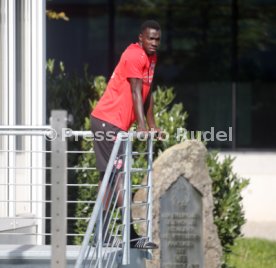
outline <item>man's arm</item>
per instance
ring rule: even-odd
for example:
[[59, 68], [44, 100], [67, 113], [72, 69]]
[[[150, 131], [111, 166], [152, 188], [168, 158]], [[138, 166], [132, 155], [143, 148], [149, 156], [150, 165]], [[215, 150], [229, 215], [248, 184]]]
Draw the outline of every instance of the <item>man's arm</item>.
[[142, 92], [142, 79], [134, 78], [129, 78], [130, 83], [131, 87], [134, 109], [137, 121], [137, 131], [147, 131], [145, 120], [145, 114], [143, 105]]
[[144, 108], [145, 110], [146, 118], [148, 126], [150, 131], [152, 131], [156, 132], [155, 137], [157, 137], [158, 140], [163, 138], [165, 137], [162, 132], [162, 130], [158, 127], [156, 126], [154, 114], [154, 100], [151, 90], [147, 97]]
[[154, 100], [152, 94], [152, 92], [150, 91], [147, 97], [147, 101], [146, 99], [144, 110], [145, 108], [146, 119], [148, 126], [150, 130], [153, 129], [157, 129], [155, 121], [153, 109], [154, 105]]

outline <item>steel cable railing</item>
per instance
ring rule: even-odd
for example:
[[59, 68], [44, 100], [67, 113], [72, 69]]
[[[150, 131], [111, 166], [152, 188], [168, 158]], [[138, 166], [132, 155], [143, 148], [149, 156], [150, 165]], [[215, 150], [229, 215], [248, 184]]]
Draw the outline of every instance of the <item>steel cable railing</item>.
[[[14, 193], [12, 196], [8, 195], [1, 195], [0, 205], [1, 209], [0, 218], [0, 238], [6, 235], [16, 238], [10, 240], [24, 243], [24, 239], [19, 239], [19, 236], [41, 237], [43, 242], [42, 244], [51, 242], [52, 233], [49, 227], [52, 217], [49, 215], [36, 216], [36, 212], [31, 209], [20, 210], [19, 206], [27, 206], [24, 204], [30, 204], [30, 208], [34, 203], [41, 207], [45, 205], [45, 209], [44, 214], [46, 214], [46, 210], [50, 210], [50, 206], [54, 202], [50, 198], [50, 189], [53, 185], [50, 178], [50, 173], [45, 173], [52, 170], [52, 166], [46, 166], [50, 161], [43, 161], [40, 166], [34, 166], [30, 165], [31, 161], [28, 160], [32, 157], [35, 158], [37, 154], [43, 154], [45, 158], [52, 154], [52, 150], [33, 150], [30, 145], [25, 149], [8, 148], [8, 145], [2, 143], [2, 148], [0, 150], [0, 159], [2, 159], [0, 166], [0, 192], [9, 192], [12, 188]], [[0, 139], [4, 137], [22, 137], [27, 138], [39, 136], [44, 138], [42, 143], [47, 143], [43, 148], [49, 147], [53, 130], [51, 126], [0, 126]], [[21, 221], [31, 216], [35, 226], [42, 225], [46, 226], [47, 232], [45, 232], [45, 228], [39, 232], [33, 229], [28, 232], [27, 230], [23, 233], [16, 231]], [[28, 198], [22, 199], [20, 192], [27, 191], [31, 192], [33, 187], [43, 187], [45, 195], [45, 200], [41, 194], [41, 199], [33, 200], [29, 194]], [[97, 188], [99, 184], [79, 183], [66, 183], [67, 188], [78, 188], [80, 187]], [[87, 204], [94, 205], [95, 201], [91, 200], [72, 200], [66, 199], [66, 205]], [[74, 225], [77, 220], [83, 220], [87, 221], [89, 217], [77, 217], [71, 214], [66, 217], [69, 226]], [[67, 166], [66, 170], [74, 172], [78, 170], [96, 171], [96, 167]], [[76, 154], [94, 154], [93, 150], [86, 151], [80, 150], [68, 150], [64, 152], [69, 156]], [[42, 171], [43, 180], [38, 183], [33, 179], [32, 170]], [[69, 232], [65, 233], [67, 237], [84, 236], [84, 233]], [[11, 154], [14, 157], [13, 166], [5, 165]], [[88, 136], [88, 131], [77, 131], [78, 137]], [[4, 212], [7, 210], [1, 208], [14, 205], [13, 213]], [[9, 174], [13, 172], [14, 181], [9, 180]], [[35, 239], [30, 243], [37, 244], [37, 239]], [[21, 163], [17, 158], [25, 160]], [[13, 224], [16, 220], [19, 224]], [[7, 226], [8, 230], [3, 229]], [[69, 138], [66, 137], [69, 144]], [[9, 224], [5, 223], [9, 220]], [[76, 134], [73, 132], [73, 136]], [[24, 166], [24, 161], [26, 162]]]
[[[111, 157], [114, 161], [118, 157], [123, 159], [124, 165], [120, 170], [115, 169], [112, 161], [106, 173], [99, 191], [97, 200], [78, 200], [68, 199], [64, 201], [65, 206], [75, 206], [79, 204], [86, 204], [91, 207], [98, 213], [90, 218], [84, 215], [63, 214], [63, 219], [66, 223], [66, 228], [71, 227], [65, 233], [66, 238], [71, 237], [68, 241], [73, 241], [73, 238], [79, 236], [82, 241], [82, 249], [75, 267], [80, 267], [85, 263], [89, 267], [112, 267], [119, 261], [125, 264], [129, 263], [129, 251], [130, 237], [129, 232], [130, 224], [146, 223], [147, 227], [146, 235], [142, 236], [151, 239], [151, 203], [152, 135], [147, 139], [148, 147], [146, 152], [132, 152], [132, 142], [137, 134], [133, 132], [120, 133], [114, 147]], [[52, 161], [49, 165], [55, 151], [59, 150], [59, 154], [65, 157], [65, 165], [62, 169], [64, 173], [60, 173], [66, 180], [62, 182], [62, 187], [70, 189], [74, 192], [81, 187], [86, 187], [97, 190], [99, 184], [82, 182], [68, 181], [69, 172], [73, 172], [72, 178], [80, 171], [93, 172], [97, 171], [94, 166], [67, 165], [67, 156], [79, 154], [83, 155], [94, 154], [93, 150], [83, 150], [61, 149], [58, 144], [53, 146], [52, 138], [54, 133], [52, 125], [35, 127], [29, 126], [0, 126], [0, 137], [27, 137], [31, 140], [36, 137], [45, 138], [40, 140], [43, 144], [37, 148], [33, 146], [18, 149], [15, 145], [11, 147], [0, 142], [0, 159], [4, 159], [0, 165], [0, 191], [12, 194], [1, 195], [0, 205], [1, 209], [0, 223], [8, 219], [12, 224], [10, 229], [0, 230], [0, 236], [7, 235], [13, 237], [41, 237], [35, 239], [30, 243], [39, 244], [51, 243], [53, 248], [55, 242], [60, 240], [56, 233], [53, 233], [52, 221], [56, 214], [50, 212], [50, 207], [62, 207], [62, 199], [58, 200], [52, 196], [52, 188], [58, 186], [59, 181], [53, 180], [52, 174], [59, 169]], [[41, 225], [41, 228], [31, 229], [28, 234], [26, 230], [22, 233], [17, 231], [15, 222], [25, 218], [33, 221], [35, 226]], [[139, 203], [131, 203], [131, 191], [143, 188], [147, 191], [147, 201]], [[131, 219], [130, 211], [132, 206], [145, 206], [147, 215], [142, 219]], [[89, 131], [71, 131], [65, 132], [65, 142], [69, 143], [72, 138], [89, 136]], [[86, 221], [88, 226], [86, 234], [73, 231], [72, 226], [79, 220]], [[143, 185], [131, 185], [131, 177], [138, 173], [142, 176], [147, 175], [147, 183]], [[149, 161], [147, 167], [133, 167], [133, 158], [143, 156]], [[123, 143], [126, 150], [123, 155], [117, 156], [119, 148]], [[124, 181], [121, 191], [115, 191], [119, 183], [118, 176]], [[102, 218], [103, 207], [106, 207], [111, 216]], [[103, 225], [107, 223], [109, 232], [102, 233]], [[121, 195], [124, 196], [124, 203], [118, 206], [118, 201]], [[107, 192], [112, 202], [102, 199]], [[31, 160], [36, 159], [36, 155], [40, 155], [41, 162]], [[106, 187], [109, 183], [113, 184], [114, 188]], [[26, 194], [30, 192], [30, 199], [26, 199]], [[21, 162], [25, 155], [28, 161]], [[96, 241], [97, 235], [102, 238]], [[60, 265], [51, 267], [64, 267]], [[18, 193], [23, 193], [21, 198]], [[22, 213], [21, 206], [25, 209]], [[56, 252], [55, 256], [61, 255]], [[40, 190], [36, 194], [36, 189]], [[62, 226], [54, 229], [62, 228]]]

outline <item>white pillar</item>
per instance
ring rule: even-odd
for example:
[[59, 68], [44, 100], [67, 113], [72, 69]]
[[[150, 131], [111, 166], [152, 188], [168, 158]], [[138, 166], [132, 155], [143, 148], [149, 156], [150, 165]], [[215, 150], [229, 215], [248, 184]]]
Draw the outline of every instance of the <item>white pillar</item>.
[[[32, 125], [45, 125], [46, 107], [45, 79], [46, 67], [45, 37], [46, 31], [45, 23], [46, 19], [46, 5], [45, 0], [31, 0], [31, 48], [32, 46], [31, 69], [31, 121]], [[32, 189], [32, 201], [38, 201], [45, 200], [45, 186], [34, 186]], [[32, 137], [32, 151], [45, 151], [45, 139], [42, 137]], [[32, 183], [39, 184], [45, 183], [45, 170], [32, 170]], [[34, 153], [32, 156], [32, 166], [42, 167], [45, 166], [45, 155]], [[35, 213], [37, 217], [45, 217], [45, 207], [44, 203], [33, 202], [32, 209]], [[39, 222], [38, 229], [38, 233], [43, 233], [45, 228], [44, 220]], [[41, 235], [38, 241], [39, 244], [44, 242]]]
[[[16, 44], [17, 44], [17, 102], [17, 124], [28, 125], [32, 125], [31, 94], [32, 89], [31, 82], [32, 73], [31, 64], [32, 53], [31, 40], [31, 0], [21, 0], [17, 2], [17, 12], [16, 16], [17, 20], [17, 31], [18, 35]], [[16, 207], [19, 214], [35, 214], [32, 210], [31, 194], [32, 188], [31, 184], [32, 180], [32, 171], [27, 169], [23, 170], [18, 170], [16, 175], [18, 183], [25, 184], [26, 186], [17, 187], [16, 192], [18, 201], [23, 200], [31, 200], [27, 204], [26, 202], [22, 203], [18, 202]], [[24, 150], [26, 153], [17, 154], [17, 165], [20, 166], [28, 167], [32, 165], [31, 143], [31, 136], [23, 136], [19, 138], [21, 146], [17, 145], [17, 149]]]
[[[8, 0], [1, 0], [0, 3], [0, 125], [8, 125], [9, 110], [8, 99], [9, 91], [8, 84], [9, 86], [8, 77], [8, 61], [9, 57], [8, 28]], [[8, 170], [0, 170], [0, 183], [7, 185], [8, 183]], [[8, 212], [8, 206], [7, 202], [0, 202], [0, 217], [7, 216]], [[4, 151], [8, 149], [8, 141], [7, 137], [0, 137], [0, 149]], [[7, 200], [8, 196], [8, 187], [2, 186], [0, 189], [1, 200]], [[1, 162], [1, 166], [8, 166], [8, 157], [7, 153], [3, 152], [0, 155]]]
[[[0, 0], [0, 99], [0, 125], [16, 125], [17, 102], [21, 103], [22, 110], [18, 111], [22, 114], [23, 124], [28, 125], [45, 125], [46, 104], [45, 91], [46, 54], [45, 49], [45, 35], [46, 31], [45, 27], [46, 13], [46, 0]], [[13, 200], [17, 199], [15, 188], [12, 184], [17, 183], [22, 183], [22, 179], [19, 175], [16, 181], [16, 174], [14, 169], [10, 169], [6, 171], [0, 171], [0, 183], [6, 183], [7, 187], [0, 187], [0, 200], [8, 199]], [[45, 200], [45, 186], [30, 186], [29, 200], [31, 205], [30, 212], [39, 217], [45, 217], [45, 207], [44, 203], [36, 202]], [[24, 162], [19, 166], [45, 167], [45, 155], [41, 153], [24, 154]], [[37, 151], [44, 151], [45, 145], [45, 140], [41, 137], [34, 137], [25, 139], [25, 145], [22, 149]], [[0, 202], [0, 216], [14, 216], [22, 211], [20, 206], [16, 206], [14, 202], [6, 203]], [[28, 173], [28, 181], [23, 181], [26, 183], [43, 184], [45, 181], [45, 170], [39, 170], [35, 169]], [[5, 154], [0, 152], [1, 166], [16, 166], [16, 153]], [[4, 150], [8, 149], [14, 151], [16, 148], [16, 141], [14, 137], [10, 136], [9, 138], [0, 138], [0, 149]], [[44, 233], [44, 220], [40, 220], [38, 226], [38, 233]], [[37, 243], [43, 243], [42, 237], [38, 235]], [[19, 95], [21, 99], [16, 99]]]
[[[21, 27], [20, 32], [21, 30], [21, 47], [20, 51], [21, 59], [21, 73], [22, 89], [21, 87], [22, 93], [23, 102], [22, 109], [24, 114], [23, 117], [23, 123], [27, 125], [32, 125], [32, 113], [31, 96], [32, 86], [31, 82], [32, 72], [31, 64], [32, 52], [31, 39], [32, 35], [31, 18], [31, 0], [21, 0], [21, 24], [20, 22]], [[25, 141], [25, 147], [29, 148], [30, 141]]]
[[[17, 78], [22, 82], [18, 84], [21, 98], [20, 102], [22, 109], [22, 124], [36, 126], [45, 125], [46, 102], [45, 93], [45, 78], [46, 66], [45, 37], [46, 29], [45, 25], [46, 15], [46, 5], [45, 0], [23, 0], [17, 2], [19, 15], [17, 14], [19, 35], [17, 45], [19, 71]], [[33, 185], [29, 189], [25, 188], [26, 192], [20, 196], [23, 200], [30, 199], [30, 205], [24, 204], [18, 205], [18, 211], [23, 212], [27, 210], [31, 213], [40, 218], [45, 216], [45, 204], [40, 201], [45, 200], [45, 187], [40, 184], [45, 184], [45, 170], [41, 169], [33, 169], [25, 172], [20, 178], [24, 183]], [[43, 137], [28, 136], [24, 138], [23, 149], [27, 151], [35, 151], [34, 153], [24, 153], [24, 166], [41, 167], [45, 167], [45, 154], [36, 152], [45, 151], [45, 141]], [[38, 234], [45, 233], [45, 220], [39, 218], [37, 221], [38, 226], [37, 230]], [[45, 237], [38, 235], [37, 240], [37, 244], [43, 244]]]
[[[0, 20], [1, 33], [0, 31], [1, 38], [0, 61], [1, 105], [1, 124], [15, 125], [16, 107], [15, 99], [16, 95], [15, 91], [16, 89], [15, 85], [16, 77], [16, 53], [15, 46], [16, 42], [15, 35], [15, 24], [16, 20], [15, 11], [15, 0], [0, 0], [1, 12]], [[1, 198], [12, 200], [15, 200], [15, 188], [13, 184], [15, 183], [15, 170], [10, 169], [3, 173], [3, 178], [1, 179], [1, 183], [6, 183], [7, 187], [1, 187]], [[2, 153], [1, 165], [14, 166], [15, 162], [15, 152], [8, 153]], [[14, 216], [16, 212], [15, 209], [15, 205], [12, 201], [10, 204], [1, 202], [1, 206], [4, 210], [5, 216]], [[15, 150], [15, 137], [9, 136], [11, 137], [2, 139], [2, 149]]]
[[[15, 125], [16, 115], [16, 31], [16, 5], [15, 0], [9, 0], [8, 3], [8, 92], [8, 125]], [[15, 140], [15, 136], [8, 136], [8, 146], [10, 151], [8, 159], [8, 166], [15, 166], [16, 161], [15, 158], [15, 152], [16, 147]], [[8, 174], [9, 172], [8, 180], [9, 184], [9, 200], [15, 200], [16, 196], [15, 191], [16, 188], [14, 184], [16, 183], [15, 169], [9, 169]], [[9, 216], [16, 216], [16, 205], [12, 201], [9, 205]]]

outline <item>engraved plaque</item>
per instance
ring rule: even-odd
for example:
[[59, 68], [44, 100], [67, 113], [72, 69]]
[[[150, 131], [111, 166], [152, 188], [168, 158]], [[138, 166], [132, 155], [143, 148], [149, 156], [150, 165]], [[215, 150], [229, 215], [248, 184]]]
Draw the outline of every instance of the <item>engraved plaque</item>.
[[160, 198], [160, 229], [161, 253], [160, 251], [161, 268], [203, 268], [203, 258], [202, 227], [202, 199], [201, 195], [185, 178], [181, 176], [177, 180]]

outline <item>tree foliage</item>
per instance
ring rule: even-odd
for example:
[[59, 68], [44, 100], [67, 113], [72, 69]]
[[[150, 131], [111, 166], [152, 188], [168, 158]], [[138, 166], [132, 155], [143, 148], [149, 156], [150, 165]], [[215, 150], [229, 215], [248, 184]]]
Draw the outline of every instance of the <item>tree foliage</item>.
[[[275, 45], [275, 10], [272, 4], [264, 4], [259, 1], [253, 1], [247, 0], [241, 1], [237, 1], [237, 14], [233, 17], [233, 1], [195, 0], [156, 0], [152, 1], [144, 0], [137, 1], [125, 1], [118, 5], [118, 9], [119, 15], [124, 16], [131, 15], [142, 19], [146, 19], [150, 17], [155, 18], [161, 23], [163, 32], [161, 54], [161, 64], [166, 66], [166, 70], [171, 69], [173, 70], [170, 75], [172, 82], [203, 81], [227, 81], [231, 80], [231, 73], [233, 54], [233, 46], [236, 45], [237, 51], [236, 59], [239, 63], [239, 78], [242, 80], [250, 79], [254, 80], [265, 75], [264, 65], [260, 63], [262, 53], [271, 50], [271, 45]], [[254, 72], [248, 72], [248, 65], [254, 66]], [[235, 22], [237, 26], [236, 31], [232, 28]], [[235, 38], [237, 41], [235, 45]]]
[[57, 20], [61, 19], [65, 21], [69, 21], [69, 19], [64, 12], [58, 12], [51, 10], [46, 10], [46, 14], [49, 19], [53, 19]]
[[48, 59], [47, 64], [47, 92], [48, 96], [47, 109], [47, 115], [50, 116], [50, 111], [54, 109], [64, 109], [73, 116], [74, 122], [70, 125], [76, 129], [81, 129], [83, 125], [83, 118], [87, 116], [90, 109], [89, 99], [97, 99], [98, 97], [95, 88], [96, 88], [93, 76], [88, 73], [88, 66], [84, 66], [83, 75], [81, 76], [74, 74], [70, 74], [66, 72], [63, 62], [56, 64], [54, 59]]

